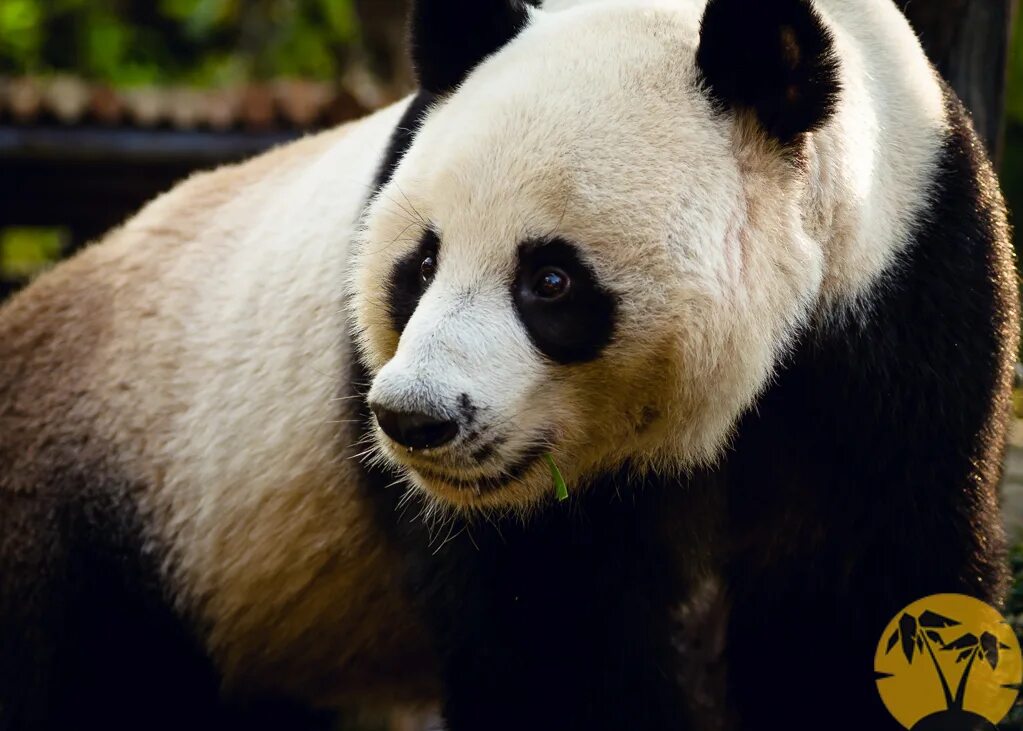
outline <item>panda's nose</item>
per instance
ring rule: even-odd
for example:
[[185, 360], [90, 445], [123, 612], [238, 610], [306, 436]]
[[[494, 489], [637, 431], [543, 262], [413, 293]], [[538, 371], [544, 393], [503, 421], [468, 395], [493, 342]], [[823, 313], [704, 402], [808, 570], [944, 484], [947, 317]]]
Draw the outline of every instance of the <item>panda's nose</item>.
[[451, 442], [458, 433], [459, 428], [456, 422], [437, 418], [428, 414], [416, 412], [403, 412], [393, 411], [372, 403], [371, 408], [381, 428], [387, 436], [400, 445], [413, 449], [427, 449], [439, 447]]

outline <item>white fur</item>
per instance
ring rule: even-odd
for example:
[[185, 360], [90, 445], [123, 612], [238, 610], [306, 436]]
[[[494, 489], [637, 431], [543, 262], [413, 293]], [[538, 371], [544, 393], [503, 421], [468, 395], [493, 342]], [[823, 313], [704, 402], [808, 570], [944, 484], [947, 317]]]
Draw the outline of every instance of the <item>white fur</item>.
[[947, 124], [940, 84], [906, 19], [889, 0], [816, 0], [815, 4], [833, 33], [842, 72], [842, 100], [835, 120], [814, 137], [811, 149], [812, 170], [807, 203], [807, 230], [822, 244], [828, 260], [824, 294], [831, 306], [845, 308], [866, 297], [884, 272], [888, 271], [912, 239], [913, 229], [928, 203]]
[[[717, 458], [739, 416], [764, 387], [794, 334], [813, 317], [852, 307], [893, 266], [927, 200], [944, 124], [940, 88], [907, 24], [889, 0], [818, 0], [818, 8], [835, 37], [844, 86], [837, 114], [808, 144], [809, 173], [785, 158], [745, 114], [721, 119], [712, 112], [694, 62], [703, 3], [698, 0], [550, 0], [516, 39], [482, 65], [429, 116], [394, 178], [372, 205], [353, 279], [361, 348], [377, 374], [372, 395], [398, 407], [422, 404], [451, 415], [460, 392], [482, 405], [485, 428], [507, 440], [484, 474], [497, 475], [538, 441], [548, 441], [571, 484], [627, 460], [680, 470]], [[620, 295], [617, 337], [596, 362], [580, 366], [554, 366], [535, 353], [510, 301], [509, 289], [518, 242], [554, 233], [578, 244], [604, 284]], [[414, 482], [455, 506], [527, 507], [551, 493], [550, 478], [541, 464], [504, 489], [479, 495], [414, 471], [416, 467], [462, 479], [481, 474], [459, 445], [410, 456], [379, 435], [382, 454], [411, 471]], [[441, 232], [440, 270], [400, 340], [395, 341], [379, 291], [396, 259], [412, 249], [427, 224]]]
[[153, 203], [98, 250], [116, 270], [131, 272], [109, 341], [126, 352], [118, 353], [122, 380], [110, 369], [102, 377], [110, 436], [125, 454], [138, 454], [130, 468], [149, 489], [140, 497], [156, 546], [166, 552], [166, 572], [182, 609], [196, 618], [230, 689], [269, 689], [329, 705], [358, 693], [381, 653], [397, 653], [393, 665], [401, 668], [411, 647], [385, 544], [373, 528], [372, 514], [359, 482], [351, 404], [341, 401], [350, 376], [342, 293], [350, 244], [385, 146], [404, 109], [399, 104], [338, 133], [305, 142], [239, 168], [197, 177]]

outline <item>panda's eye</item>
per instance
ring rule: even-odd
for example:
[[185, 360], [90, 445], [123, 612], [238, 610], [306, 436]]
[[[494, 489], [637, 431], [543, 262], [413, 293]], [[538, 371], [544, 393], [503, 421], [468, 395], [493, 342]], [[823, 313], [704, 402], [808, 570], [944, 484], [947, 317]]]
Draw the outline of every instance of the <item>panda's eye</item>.
[[436, 272], [436, 259], [433, 254], [429, 254], [421, 260], [419, 272], [422, 282], [429, 284], [433, 279]]
[[396, 332], [401, 333], [417, 308], [420, 299], [427, 290], [435, 277], [439, 261], [440, 241], [439, 236], [433, 229], [428, 229], [423, 234], [417, 246], [395, 261], [387, 282], [387, 306], [392, 324]]
[[545, 267], [538, 272], [534, 281], [533, 290], [537, 297], [548, 300], [555, 300], [564, 296], [570, 289], [571, 281], [568, 275], [562, 270], [556, 267]]
[[559, 237], [538, 240], [527, 240], [519, 244], [517, 269], [512, 284], [512, 294], [519, 317], [535, 347], [546, 357], [560, 364], [581, 363], [596, 359], [614, 335], [617, 306], [617, 296], [598, 281], [597, 273], [586, 260], [577, 245]]

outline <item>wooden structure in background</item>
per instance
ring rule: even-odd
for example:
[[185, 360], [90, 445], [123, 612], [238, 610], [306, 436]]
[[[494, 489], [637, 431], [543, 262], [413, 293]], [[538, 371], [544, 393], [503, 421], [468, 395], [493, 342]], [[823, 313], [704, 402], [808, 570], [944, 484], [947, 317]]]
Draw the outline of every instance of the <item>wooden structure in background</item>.
[[70, 232], [69, 249], [75, 249], [123, 221], [145, 203], [197, 169], [210, 168], [255, 154], [271, 146], [294, 138], [299, 133], [291, 131], [253, 133], [169, 130], [82, 128], [0, 125], [0, 225], [66, 227]]
[[[0, 226], [57, 227], [68, 230], [65, 255], [98, 237], [194, 171], [244, 159], [309, 132], [356, 118], [392, 100], [394, 93], [373, 80], [364, 70], [355, 69], [339, 83], [281, 80], [235, 88], [200, 90], [182, 87], [158, 87], [118, 90], [69, 76], [0, 78]], [[7, 280], [0, 271], [0, 299], [21, 284], [21, 280]]]

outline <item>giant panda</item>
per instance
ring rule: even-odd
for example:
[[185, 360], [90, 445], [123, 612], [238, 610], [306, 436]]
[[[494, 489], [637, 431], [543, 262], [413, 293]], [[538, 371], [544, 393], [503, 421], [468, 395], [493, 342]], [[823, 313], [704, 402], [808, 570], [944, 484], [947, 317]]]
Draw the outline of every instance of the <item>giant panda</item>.
[[[962, 592], [998, 604], [1008, 579], [995, 501], [1018, 319], [1012, 257], [1002, 196], [965, 111], [927, 62], [910, 28], [891, 0], [476, 0], [418, 0], [411, 16], [411, 48], [421, 88], [415, 96], [357, 123], [181, 185], [94, 247], [35, 283], [0, 312], [0, 631], [0, 727], [91, 721], [291, 725], [290, 707], [254, 705], [260, 698], [325, 709], [354, 697], [415, 701], [439, 695], [448, 729], [659, 729], [772, 727], [897, 728], [875, 693], [870, 661], [884, 624], [910, 601], [935, 592]], [[569, 499], [556, 500], [550, 462], [566, 477]]]

